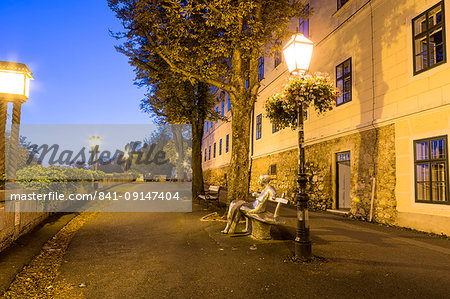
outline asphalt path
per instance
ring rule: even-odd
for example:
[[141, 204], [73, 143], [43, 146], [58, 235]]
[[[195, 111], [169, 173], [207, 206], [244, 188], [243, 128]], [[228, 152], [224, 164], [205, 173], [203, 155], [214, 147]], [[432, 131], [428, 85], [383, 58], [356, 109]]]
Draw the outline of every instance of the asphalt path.
[[[292, 238], [295, 228], [295, 210], [283, 208], [280, 215], [287, 220], [286, 226], [276, 228], [273, 232], [276, 239], [269, 241], [257, 241], [248, 236], [232, 237], [219, 233], [225, 224], [215, 221], [203, 223], [200, 219], [212, 211], [205, 211], [203, 205], [193, 204], [193, 211], [182, 213], [100, 213], [79, 230], [69, 247], [57, 278], [75, 286], [74, 292], [82, 293], [87, 298], [153, 298], [157, 297], [206, 298], [214, 297], [223, 298], [289, 298], [448, 298], [450, 293], [450, 240], [421, 233], [356, 221], [325, 213], [311, 213], [311, 232], [314, 256], [320, 257], [310, 263], [294, 263], [287, 260], [294, 250]], [[137, 184], [132, 191], [140, 191]]]

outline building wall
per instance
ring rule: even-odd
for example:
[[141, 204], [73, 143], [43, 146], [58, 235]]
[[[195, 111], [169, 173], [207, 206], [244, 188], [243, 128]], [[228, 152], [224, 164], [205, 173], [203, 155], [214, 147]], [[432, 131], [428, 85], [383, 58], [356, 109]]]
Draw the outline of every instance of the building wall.
[[[446, 204], [420, 203], [415, 201], [414, 170], [414, 148], [413, 144], [415, 140], [446, 135], [449, 137], [450, 129], [450, 106], [445, 109], [437, 109], [431, 110], [415, 115], [410, 116], [398, 121], [395, 125], [396, 133], [395, 145], [397, 150], [396, 173], [397, 180], [396, 189], [398, 217], [398, 225], [433, 232], [439, 234], [443, 233], [450, 236], [450, 205]], [[450, 96], [448, 92], [446, 97]]]
[[[310, 171], [314, 174], [312, 178], [313, 200], [319, 207], [336, 208], [336, 152], [351, 151], [351, 211], [354, 216], [368, 218], [374, 177], [374, 219], [379, 222], [399, 225], [421, 230], [450, 235], [450, 204], [424, 204], [415, 202], [413, 142], [419, 139], [445, 135], [450, 140], [450, 64], [447, 62], [414, 76], [412, 19], [441, 1], [435, 0], [400, 0], [396, 1], [380, 0], [350, 0], [340, 9], [336, 11], [336, 0], [309, 0], [313, 13], [309, 21], [309, 37], [315, 44], [310, 69], [311, 73], [318, 71], [329, 73], [332, 79], [336, 80], [336, 66], [350, 57], [352, 62], [352, 100], [337, 107], [332, 111], [319, 115], [310, 107], [305, 125], [306, 156]], [[256, 190], [259, 174], [268, 173], [270, 164], [277, 164], [277, 173], [273, 178], [273, 183], [280, 195], [284, 192], [287, 197], [294, 192], [296, 183], [297, 157], [297, 132], [289, 128], [273, 133], [271, 121], [263, 116], [261, 139], [251, 139], [252, 173], [250, 190]], [[254, 111], [255, 118], [260, 114], [265, 115], [264, 104], [266, 99], [283, 88], [290, 76], [284, 63], [274, 68], [273, 57], [265, 57], [265, 74]], [[446, 57], [449, 61], [450, 35], [450, 0], [445, 0]], [[204, 164], [208, 168], [218, 168], [229, 163], [229, 156], [224, 160]], [[219, 134], [231, 133], [231, 126]], [[256, 137], [256, 125], [252, 134]], [[206, 136], [205, 143], [211, 142]], [[447, 167], [446, 176], [450, 175]]]

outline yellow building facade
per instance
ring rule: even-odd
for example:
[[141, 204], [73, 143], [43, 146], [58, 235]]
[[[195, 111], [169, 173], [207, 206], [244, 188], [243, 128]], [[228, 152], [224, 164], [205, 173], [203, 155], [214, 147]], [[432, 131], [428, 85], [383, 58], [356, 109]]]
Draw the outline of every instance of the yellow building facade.
[[[321, 115], [310, 109], [305, 123], [306, 157], [311, 178], [311, 201], [316, 207], [349, 211], [356, 217], [425, 231], [450, 235], [450, 216], [448, 138], [450, 130], [450, 66], [447, 60], [450, 37], [447, 14], [450, 0], [397, 0], [309, 0], [313, 12], [309, 19], [292, 23], [315, 43], [310, 72], [327, 72], [343, 92], [334, 110]], [[260, 174], [271, 174], [278, 193], [290, 198], [296, 190], [297, 162], [297, 132], [290, 129], [279, 130], [265, 117], [264, 102], [273, 93], [281, 91], [289, 76], [285, 63], [280, 63], [271, 55], [264, 58], [264, 70], [258, 100], [255, 104], [251, 145], [251, 190], [257, 189], [256, 182]], [[207, 183], [225, 185], [231, 150], [231, 123], [220, 121], [209, 126], [203, 140], [203, 166]], [[231, 117], [224, 96], [224, 114]], [[223, 150], [229, 134], [228, 151]], [[219, 155], [220, 142], [223, 149]], [[221, 102], [217, 108], [221, 112]]]

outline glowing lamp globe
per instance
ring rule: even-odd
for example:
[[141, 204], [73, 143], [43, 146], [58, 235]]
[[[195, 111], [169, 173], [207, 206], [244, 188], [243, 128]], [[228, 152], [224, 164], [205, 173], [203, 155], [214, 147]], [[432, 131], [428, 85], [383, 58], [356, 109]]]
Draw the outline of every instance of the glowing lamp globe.
[[0, 61], [0, 97], [2, 100], [13, 101], [17, 101], [25, 102], [29, 97], [30, 80], [33, 79], [31, 72], [25, 64], [4, 61]]
[[306, 72], [309, 68], [310, 63], [313, 49], [313, 42], [307, 38], [302, 34], [296, 34], [292, 36], [292, 37], [283, 49], [283, 52], [288, 69], [292, 73], [301, 73]]
[[96, 148], [94, 147], [100, 146], [101, 142], [101, 138], [98, 136], [92, 136], [91, 138], [90, 136], [89, 143], [91, 148]]

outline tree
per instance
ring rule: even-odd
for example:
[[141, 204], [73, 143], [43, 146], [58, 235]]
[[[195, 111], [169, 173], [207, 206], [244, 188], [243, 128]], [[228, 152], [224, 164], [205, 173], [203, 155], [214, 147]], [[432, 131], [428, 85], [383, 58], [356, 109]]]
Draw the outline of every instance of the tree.
[[170, 0], [166, 1], [146, 0], [108, 0], [110, 7], [121, 21], [125, 30], [121, 36], [127, 39], [122, 48], [130, 52], [139, 53], [149, 52], [156, 53], [170, 66], [171, 70], [188, 78], [209, 84], [229, 93], [233, 120], [232, 127], [232, 153], [228, 185], [228, 201], [238, 198], [247, 200], [249, 181], [249, 148], [251, 112], [257, 97], [260, 84], [258, 76], [259, 58], [266, 53], [273, 52], [280, 47], [278, 41], [283, 40], [292, 34], [289, 25], [292, 18], [304, 16], [305, 8], [301, 0], [279, 0], [275, 1], [255, 0]]
[[[148, 113], [160, 124], [164, 123], [177, 124], [190, 124], [192, 132], [192, 171], [193, 175], [192, 192], [194, 198], [204, 190], [203, 181], [201, 143], [203, 132], [203, 128], [205, 120], [216, 120], [220, 117], [213, 109], [216, 102], [210, 85], [197, 80], [188, 80], [185, 76], [172, 72], [166, 61], [157, 53], [153, 51], [132, 51], [129, 44], [122, 47], [117, 47], [118, 51], [128, 56], [130, 64], [135, 68], [137, 84], [142, 87], [146, 87], [148, 91], [146, 98], [141, 101], [141, 110]], [[181, 135], [177, 131], [181, 126], [171, 126], [173, 138], [179, 154], [179, 158], [176, 164], [179, 172], [183, 166], [182, 156], [182, 148], [183, 142], [180, 142]]]
[[[138, 75], [140, 79], [140, 84], [152, 87], [146, 98], [141, 103], [141, 109], [155, 117], [159, 123], [166, 122], [173, 124], [190, 124], [192, 135], [192, 173], [193, 177], [192, 188], [192, 193], [194, 198], [204, 190], [203, 183], [202, 160], [201, 143], [204, 127], [205, 120], [215, 120], [219, 119], [219, 115], [213, 109], [216, 103], [211, 87], [209, 85], [197, 80], [189, 80], [170, 71], [169, 66], [157, 55], [153, 55], [153, 61], [158, 60], [159, 64], [163, 68], [154, 68], [150, 73], [149, 62], [147, 58], [145, 66], [139, 61], [139, 68], [147, 71]], [[171, 126], [172, 134], [179, 156], [179, 160], [177, 166], [180, 170], [182, 163], [183, 142], [180, 141], [182, 134], [178, 131], [182, 126]]]

